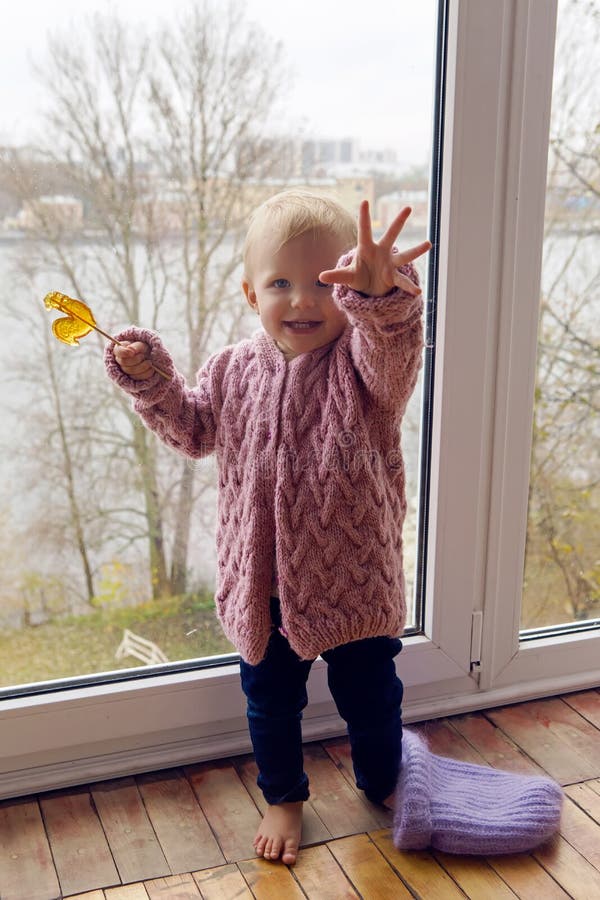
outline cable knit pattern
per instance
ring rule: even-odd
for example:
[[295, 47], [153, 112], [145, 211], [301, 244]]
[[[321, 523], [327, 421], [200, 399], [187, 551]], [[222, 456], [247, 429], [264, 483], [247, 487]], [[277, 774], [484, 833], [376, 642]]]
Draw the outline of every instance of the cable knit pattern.
[[[137, 383], [120, 370], [108, 345], [105, 356], [108, 375], [134, 397], [134, 409], [163, 441], [184, 455], [199, 458], [215, 450], [219, 473], [217, 544], [218, 557], [217, 612], [224, 630], [245, 660], [254, 665], [263, 658], [271, 631], [269, 600], [275, 548], [283, 627], [296, 654], [309, 660], [327, 649], [361, 638], [401, 634], [406, 618], [402, 564], [402, 527], [406, 509], [404, 468], [399, 446], [398, 427], [417, 378], [422, 353], [422, 300], [399, 289], [384, 297], [366, 297], [337, 285], [333, 299], [347, 313], [348, 325], [336, 342], [287, 361], [266, 332], [214, 353], [198, 373], [196, 387], [188, 388], [155, 332], [130, 327], [117, 338], [148, 342], [153, 362], [173, 377], [168, 382], [157, 374]], [[401, 269], [417, 283], [416, 269], [410, 264]]]

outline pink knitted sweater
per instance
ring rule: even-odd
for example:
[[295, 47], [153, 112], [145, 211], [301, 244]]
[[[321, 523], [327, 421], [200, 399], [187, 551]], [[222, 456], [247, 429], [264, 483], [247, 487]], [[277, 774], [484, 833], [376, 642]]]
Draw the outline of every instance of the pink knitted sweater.
[[[151, 347], [151, 360], [173, 377], [168, 382], [157, 374], [143, 382], [131, 380], [117, 365], [110, 344], [105, 352], [108, 375], [134, 397], [134, 410], [164, 442], [186, 456], [197, 458], [216, 451], [219, 474], [217, 542], [218, 562], [216, 609], [225, 633], [245, 660], [255, 665], [263, 658], [271, 631], [269, 597], [276, 552], [282, 623], [292, 649], [302, 658], [310, 659], [335, 646], [366, 637], [401, 634], [406, 618], [402, 556], [402, 527], [406, 509], [404, 465], [399, 446], [399, 424], [416, 382], [422, 352], [422, 300], [399, 289], [384, 297], [367, 297], [337, 285], [333, 297], [348, 316], [348, 325], [336, 342], [287, 361], [266, 331], [212, 355], [198, 373], [196, 387], [188, 387], [155, 332], [132, 327], [120, 333], [118, 339], [146, 341]], [[415, 267], [408, 265], [401, 269], [417, 282]]]

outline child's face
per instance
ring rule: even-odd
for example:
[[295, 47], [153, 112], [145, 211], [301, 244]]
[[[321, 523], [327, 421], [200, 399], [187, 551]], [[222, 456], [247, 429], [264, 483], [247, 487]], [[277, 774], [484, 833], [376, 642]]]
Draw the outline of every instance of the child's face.
[[296, 236], [278, 248], [279, 241], [275, 233], [265, 235], [255, 244], [250, 253], [248, 280], [243, 281], [243, 288], [249, 304], [260, 316], [262, 324], [288, 359], [334, 342], [342, 333], [347, 323], [347, 316], [335, 304], [332, 297], [332, 286], [322, 284], [318, 277], [322, 271], [333, 268], [346, 248], [341, 238], [322, 230]]

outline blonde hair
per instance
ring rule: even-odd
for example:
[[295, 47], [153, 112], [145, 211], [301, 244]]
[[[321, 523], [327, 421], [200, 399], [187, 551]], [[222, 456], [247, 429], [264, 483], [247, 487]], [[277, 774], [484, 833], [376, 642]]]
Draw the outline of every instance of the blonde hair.
[[354, 218], [340, 203], [331, 197], [304, 190], [285, 190], [267, 199], [251, 215], [243, 249], [244, 272], [248, 275], [248, 261], [252, 248], [267, 229], [273, 230], [279, 237], [278, 249], [290, 240], [308, 232], [316, 232], [323, 229], [340, 238], [345, 250], [350, 250], [355, 246], [357, 238], [357, 226]]

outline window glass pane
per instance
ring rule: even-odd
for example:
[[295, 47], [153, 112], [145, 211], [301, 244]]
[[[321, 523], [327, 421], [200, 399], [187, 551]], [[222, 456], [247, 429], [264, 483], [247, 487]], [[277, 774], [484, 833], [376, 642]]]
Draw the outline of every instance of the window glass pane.
[[600, 67], [598, 44], [600, 37], [600, 5], [596, 2], [559, 1], [559, 9], [550, 138], [537, 377], [522, 622], [525, 629], [586, 621], [600, 617], [600, 562], [598, 536], [600, 532], [600, 347], [599, 250], [600, 196], [598, 182], [599, 149]]
[[[209, 657], [233, 651], [221, 633], [214, 611], [215, 568], [216, 468], [212, 458], [191, 464], [159, 444], [132, 416], [127, 397], [118, 395], [103, 373], [104, 338], [92, 332], [75, 348], [54, 340], [42, 298], [53, 289], [88, 302], [100, 328], [112, 334], [131, 322], [159, 331], [188, 380], [212, 352], [252, 334], [257, 324], [240, 291], [240, 250], [248, 211], [265, 197], [292, 183], [332, 192], [354, 213], [361, 198], [369, 198], [379, 234], [405, 204], [415, 210], [400, 243], [410, 245], [426, 237], [437, 3], [397, 4], [374, 0], [366, 17], [358, 3], [343, 8], [310, 0], [286, 4], [269, 0], [191, 5], [173, 1], [164, 19], [164, 4], [121, 0], [116, 18], [103, 3], [60, 0], [48, 6], [24, 0], [3, 24], [1, 41], [0, 202], [0, 329], [4, 375], [0, 389], [2, 592], [0, 608], [0, 686], [90, 675], [144, 664]], [[403, 435], [407, 471], [406, 570], [410, 600], [415, 562], [420, 386], [408, 409]], [[425, 261], [417, 262], [424, 283]]]

